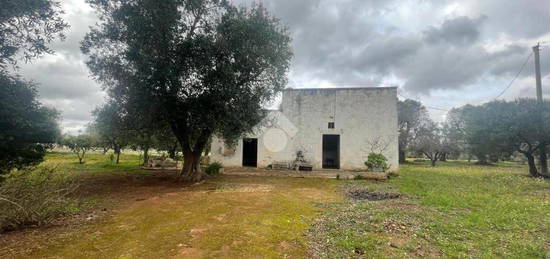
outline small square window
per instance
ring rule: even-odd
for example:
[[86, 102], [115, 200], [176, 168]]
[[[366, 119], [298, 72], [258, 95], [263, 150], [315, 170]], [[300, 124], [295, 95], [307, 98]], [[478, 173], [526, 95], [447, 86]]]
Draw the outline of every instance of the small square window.
[[333, 122], [329, 122], [328, 125], [329, 130], [330, 129], [334, 129], [335, 127], [335, 123]]

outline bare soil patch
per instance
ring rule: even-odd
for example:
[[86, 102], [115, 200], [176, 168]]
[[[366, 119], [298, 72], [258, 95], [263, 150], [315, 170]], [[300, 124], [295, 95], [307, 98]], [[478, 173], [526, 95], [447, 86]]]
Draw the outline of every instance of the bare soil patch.
[[366, 200], [373, 201], [377, 201], [391, 199], [396, 199], [401, 197], [401, 193], [392, 193], [373, 191], [366, 189], [348, 189], [350, 190], [346, 190], [346, 197], [351, 200], [357, 201]]

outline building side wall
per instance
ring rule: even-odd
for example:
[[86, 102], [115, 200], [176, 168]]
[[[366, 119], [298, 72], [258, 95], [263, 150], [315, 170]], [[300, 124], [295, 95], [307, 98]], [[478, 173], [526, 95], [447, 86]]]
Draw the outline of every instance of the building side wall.
[[[398, 169], [397, 88], [359, 88], [357, 89], [326, 89], [288, 90], [284, 92], [280, 111], [270, 113], [269, 123], [259, 126], [249, 137], [258, 137], [258, 167], [264, 167], [274, 162], [293, 161], [298, 151], [302, 151], [306, 159], [317, 169], [322, 168], [322, 142], [323, 134], [331, 134], [340, 135], [340, 169], [362, 169], [368, 154], [371, 150], [382, 152], [388, 159], [393, 171]], [[236, 146], [232, 155], [223, 152], [226, 148], [221, 140], [215, 140], [212, 144], [212, 160], [221, 162], [226, 166], [242, 166], [242, 139]], [[334, 122], [335, 129], [328, 129], [328, 122]]]

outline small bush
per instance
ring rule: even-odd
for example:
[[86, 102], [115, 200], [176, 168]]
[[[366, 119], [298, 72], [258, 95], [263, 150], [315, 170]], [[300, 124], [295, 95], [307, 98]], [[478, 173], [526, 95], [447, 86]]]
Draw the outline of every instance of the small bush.
[[112, 153], [110, 153], [108, 159], [109, 157], [109, 162], [112, 163], [116, 162], [115, 161], [115, 155]]
[[390, 167], [388, 163], [387, 164], [387, 159], [384, 155], [377, 153], [370, 153], [368, 156], [367, 160], [365, 163], [369, 171], [380, 170], [385, 171], [389, 169]]
[[16, 171], [6, 176], [0, 187], [0, 233], [6, 231], [14, 230], [29, 225], [43, 225], [48, 223], [60, 216], [77, 212], [78, 208], [74, 200], [67, 197], [76, 190], [76, 183], [68, 177], [60, 174], [51, 168], [39, 168], [41, 169]]
[[212, 162], [214, 163], [211, 163], [206, 167], [205, 172], [209, 175], [214, 175], [218, 174], [221, 168], [223, 168], [223, 165], [221, 163], [217, 162]]

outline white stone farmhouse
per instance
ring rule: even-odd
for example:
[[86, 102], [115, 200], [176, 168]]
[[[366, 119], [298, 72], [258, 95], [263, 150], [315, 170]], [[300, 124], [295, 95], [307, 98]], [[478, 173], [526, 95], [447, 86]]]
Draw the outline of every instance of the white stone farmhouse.
[[380, 152], [388, 158], [392, 170], [398, 170], [397, 87], [371, 87], [367, 88], [340, 88], [286, 89], [283, 93], [282, 103], [279, 110], [271, 111], [263, 123], [257, 126], [253, 133], [238, 141], [237, 147], [227, 147], [222, 140], [216, 138], [212, 141], [211, 152], [211, 161], [219, 161], [226, 167], [234, 167], [247, 166], [263, 168], [276, 164], [292, 164], [297, 158], [299, 152], [314, 170], [327, 169], [336, 169], [349, 170], [364, 169], [367, 157], [370, 152]]

